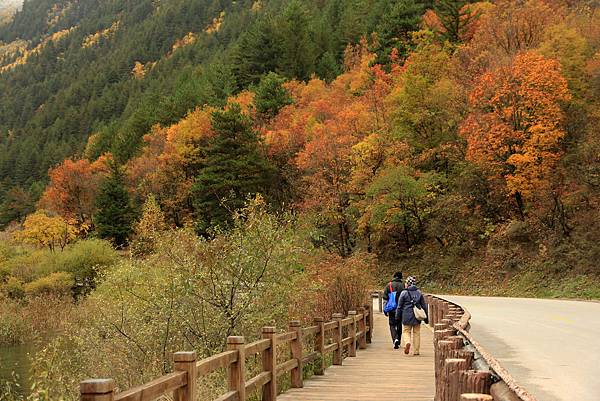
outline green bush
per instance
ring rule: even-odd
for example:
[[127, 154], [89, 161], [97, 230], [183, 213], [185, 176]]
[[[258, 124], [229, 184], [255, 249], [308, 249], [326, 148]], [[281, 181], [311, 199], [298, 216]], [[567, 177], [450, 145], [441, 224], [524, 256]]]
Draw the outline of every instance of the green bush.
[[3, 266], [6, 271], [23, 282], [30, 282], [42, 277], [55, 271], [52, 265], [52, 259], [56, 254], [49, 251], [49, 250], [44, 249], [42, 250], [35, 250], [16, 255], [3, 263]]
[[24, 285], [24, 291], [28, 297], [32, 297], [42, 295], [65, 295], [69, 293], [73, 285], [73, 279], [70, 273], [62, 272], [56, 272]]
[[[116, 262], [120, 257], [107, 241], [92, 239], [80, 241], [67, 247], [62, 252], [53, 252], [46, 249], [36, 250], [30, 250], [20, 254], [13, 249], [4, 251], [0, 249], [0, 254], [13, 255], [2, 263], [0, 259], [0, 284], [5, 292], [16, 290], [16, 280], [19, 282], [32, 284], [31, 288], [35, 289], [39, 285], [49, 285], [48, 281], [44, 279], [56, 273], [62, 272], [69, 274], [69, 280], [75, 296], [86, 294], [95, 287], [97, 274]], [[11, 286], [6, 286], [11, 277], [15, 279], [11, 282]], [[59, 277], [66, 277], [54, 275], [54, 281]], [[18, 291], [14, 293], [18, 295]]]
[[0, 284], [5, 283], [11, 276], [11, 271], [9, 267], [4, 264], [0, 264]]
[[103, 271], [107, 267], [118, 261], [119, 257], [117, 253], [107, 241], [96, 239], [91, 239], [78, 242], [68, 247], [62, 252], [56, 254], [53, 263], [53, 271], [61, 271], [70, 273], [74, 281], [76, 295], [85, 294], [95, 287], [97, 274]]

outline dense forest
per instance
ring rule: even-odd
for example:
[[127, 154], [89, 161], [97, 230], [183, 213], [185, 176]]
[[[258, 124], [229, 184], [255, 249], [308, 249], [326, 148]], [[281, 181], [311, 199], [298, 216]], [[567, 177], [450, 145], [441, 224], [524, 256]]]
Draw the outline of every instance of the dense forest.
[[[415, 1], [220, 1], [196, 0], [123, 2], [29, 0], [0, 31], [3, 43], [0, 112], [0, 170], [3, 225], [23, 222], [36, 208], [69, 224], [68, 237], [100, 236], [126, 247], [132, 225], [146, 199], [153, 194], [172, 227], [192, 226], [204, 237], [217, 227], [226, 227], [232, 213], [254, 194], [263, 194], [272, 208], [290, 210], [315, 224], [315, 242], [345, 257], [360, 249], [377, 254], [383, 264], [423, 264], [427, 274], [443, 282], [473, 261], [476, 271], [482, 259], [490, 259], [496, 279], [509, 278], [529, 263], [552, 272], [597, 274], [595, 245], [598, 156], [597, 128], [599, 13], [594, 2], [542, 1], [479, 3], [446, 0], [432, 3]], [[121, 197], [122, 206], [106, 212], [102, 209]], [[120, 228], [110, 227], [111, 221], [123, 221]]]
[[[198, 106], [223, 106], [227, 97], [256, 83], [265, 72], [274, 71], [287, 78], [308, 79], [313, 74], [330, 81], [341, 71], [344, 47], [377, 30], [389, 6], [387, 1], [257, 1], [189, 0], [161, 1], [29, 0], [10, 22], [0, 28], [0, 91], [3, 95], [0, 101], [0, 202], [8, 199], [11, 191], [25, 196], [31, 208], [47, 179], [47, 170], [68, 156], [95, 158], [109, 151], [123, 163], [140, 151], [143, 136], [156, 124], [167, 125], [174, 123]], [[2, 223], [22, 217], [22, 213], [4, 205]]]
[[[304, 319], [315, 309], [325, 314], [349, 307], [364, 291], [397, 270], [413, 273], [428, 290], [504, 295], [600, 298], [600, 209], [600, 10], [596, 1], [534, 0], [475, 2], [452, 0], [309, 0], [238, 1], [184, 0], [154, 1], [30, 0], [0, 30], [0, 217], [4, 230], [0, 250], [0, 343], [19, 343], [32, 331], [53, 333], [33, 357], [32, 379], [35, 396], [76, 398], [77, 380], [86, 375], [115, 377], [125, 388], [170, 370], [168, 352], [189, 346], [205, 355], [223, 348], [222, 332], [252, 336], [263, 323], [280, 324], [290, 317]], [[362, 288], [344, 288], [347, 299], [329, 299], [323, 283], [358, 282]], [[43, 307], [61, 319], [34, 319]]]

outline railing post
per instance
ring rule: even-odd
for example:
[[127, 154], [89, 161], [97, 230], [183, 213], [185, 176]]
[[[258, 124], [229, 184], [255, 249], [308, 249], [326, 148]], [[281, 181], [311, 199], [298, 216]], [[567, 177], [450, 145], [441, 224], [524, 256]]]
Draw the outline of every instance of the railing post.
[[367, 345], [366, 344], [366, 334], [365, 313], [365, 308], [363, 307], [359, 307], [358, 309], [358, 313], [362, 315], [360, 319], [358, 319], [358, 330], [361, 334], [358, 339], [359, 347], [359, 349], [366, 349]]
[[368, 310], [368, 322], [369, 328], [367, 332], [366, 340], [369, 345], [372, 341], [373, 327], [374, 318], [373, 313], [373, 306], [372, 301], [370, 304], [366, 306]]
[[356, 355], [356, 348], [357, 340], [356, 331], [357, 333], [356, 326], [356, 318], [357, 312], [355, 311], [349, 311], [348, 313], [348, 317], [352, 318], [352, 322], [349, 327], [349, 335], [352, 339], [351, 343], [350, 344], [349, 351], [348, 355], [351, 357], [355, 357]]
[[296, 333], [296, 339], [291, 341], [290, 345], [292, 358], [297, 360], [298, 366], [291, 371], [291, 388], [303, 388], [303, 376], [302, 353], [303, 348], [302, 333], [302, 329], [300, 321], [296, 320], [289, 323], [289, 330]]
[[276, 401], [277, 395], [277, 352], [276, 329], [275, 327], [262, 327], [262, 339], [270, 339], [270, 346], [262, 354], [262, 359], [263, 371], [267, 371], [271, 373], [271, 380], [263, 385], [262, 396], [262, 401]]
[[197, 357], [196, 352], [177, 352], [173, 355], [174, 361], [174, 371], [185, 371], [187, 374], [187, 383], [185, 387], [178, 389], [174, 392], [174, 401], [196, 401], [197, 395], [197, 370], [196, 363]]
[[237, 361], [230, 365], [229, 370], [229, 391], [237, 391], [239, 401], [246, 401], [245, 388], [245, 339], [241, 336], [229, 336], [227, 339], [227, 346], [228, 350], [233, 350], [238, 352], [238, 356]]
[[323, 317], [315, 317], [314, 320], [315, 325], [319, 327], [318, 331], [316, 335], [315, 344], [316, 351], [320, 354], [320, 360], [315, 368], [315, 375], [323, 375], [325, 368], [325, 357], [324, 353], [325, 341], [325, 336], [324, 321]]
[[469, 368], [467, 360], [459, 358], [449, 358], [445, 360], [444, 372], [445, 380], [444, 384], [445, 388], [444, 394], [445, 396], [444, 400], [449, 401], [453, 401], [457, 399], [461, 396], [461, 373]]
[[383, 311], [383, 293], [382, 291], [378, 291], [378, 309], [381, 314]]
[[113, 379], [91, 379], [80, 382], [80, 401], [114, 401], [115, 383]]
[[337, 344], [337, 348], [334, 352], [333, 357], [333, 365], [342, 365], [343, 357], [342, 333], [342, 323], [341, 321], [344, 316], [340, 313], [333, 313], [332, 318], [338, 323], [334, 330], [333, 340]]
[[432, 295], [428, 295], [427, 297], [428, 311], [428, 315], [429, 325], [434, 328], [435, 320], [435, 304], [434, 299]]
[[491, 373], [487, 371], [467, 370], [461, 373], [461, 380], [462, 384], [461, 389], [463, 394], [490, 394], [490, 388], [492, 380], [491, 377]]

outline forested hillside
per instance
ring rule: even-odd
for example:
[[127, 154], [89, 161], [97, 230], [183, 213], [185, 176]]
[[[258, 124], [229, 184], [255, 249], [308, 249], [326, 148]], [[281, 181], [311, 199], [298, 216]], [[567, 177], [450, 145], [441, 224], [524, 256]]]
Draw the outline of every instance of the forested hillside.
[[21, 4], [21, 2], [17, 0], [16, 1], [10, 0], [0, 0], [0, 25], [2, 25], [9, 22], [17, 9]]
[[[224, 1], [192, 0], [122, 2], [30, 0], [0, 32], [4, 44], [0, 80], [2, 215], [4, 224], [16, 223], [14, 237], [54, 249], [88, 236], [105, 238], [125, 249], [136, 239], [134, 226], [147, 202], [164, 213], [167, 227], [190, 227], [207, 239], [231, 226], [234, 213], [259, 193], [274, 211], [291, 211], [298, 220], [311, 226], [312, 244], [345, 257], [363, 250], [377, 256], [382, 270], [402, 268], [419, 272], [430, 285], [471, 286], [470, 281], [506, 284], [514, 280], [513, 290], [552, 294], [593, 292], [598, 280], [598, 208], [599, 182], [598, 100], [600, 93], [600, 14], [595, 3], [548, 0], [477, 2], [446, 0], [436, 2], [359, 0], [353, 1]], [[36, 238], [42, 224], [57, 225], [56, 237]], [[573, 279], [574, 288], [566, 290], [553, 284], [561, 274]], [[494, 284], [482, 291], [505, 291]]]
[[[142, 138], [154, 124], [171, 125], [199, 105], [222, 106], [227, 97], [257, 82], [263, 73], [274, 70], [286, 78], [308, 79], [313, 73], [329, 81], [341, 71], [343, 51], [347, 43], [357, 42], [360, 37], [378, 29], [389, 6], [383, 0], [339, 1], [301, 1], [279, 0], [264, 1], [184, 0], [162, 1], [28, 0], [10, 23], [0, 28], [0, 202], [17, 194], [30, 211], [47, 179], [48, 168], [71, 156], [94, 158], [109, 151], [123, 163], [139, 151]], [[2, 222], [22, 217], [22, 213], [4, 205]]]

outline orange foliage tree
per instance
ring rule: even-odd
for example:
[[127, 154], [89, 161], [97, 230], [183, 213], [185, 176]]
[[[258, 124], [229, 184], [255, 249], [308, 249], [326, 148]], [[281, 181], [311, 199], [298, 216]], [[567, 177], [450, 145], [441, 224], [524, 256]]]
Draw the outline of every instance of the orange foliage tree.
[[49, 171], [50, 182], [44, 192], [38, 205], [47, 210], [57, 213], [75, 227], [80, 233], [88, 230], [92, 223], [92, 216], [96, 210], [94, 204], [99, 184], [107, 170], [107, 157], [102, 157], [93, 162], [83, 159], [77, 160], [67, 159]]
[[192, 217], [192, 206], [190, 198], [190, 192], [201, 163], [203, 157], [202, 152], [203, 145], [212, 135], [210, 116], [212, 109], [206, 108], [193, 111], [179, 122], [167, 128], [156, 126], [144, 138], [145, 146], [141, 154], [127, 163], [127, 174], [130, 186], [141, 202], [153, 193], [166, 215], [173, 224], [182, 225]]
[[350, 255], [353, 245], [350, 209], [352, 193], [351, 176], [353, 165], [353, 147], [384, 124], [386, 114], [383, 103], [374, 101], [374, 91], [382, 96], [389, 86], [384, 80], [383, 73], [378, 69], [374, 70], [368, 65], [374, 57], [366, 51], [363, 43], [357, 48], [346, 50], [346, 65], [348, 70], [329, 85], [317, 80], [309, 82], [302, 93], [308, 98], [298, 100], [294, 105], [297, 109], [296, 117], [291, 119], [304, 122], [302, 127], [296, 127], [304, 144], [297, 154], [295, 160], [296, 165], [303, 175], [304, 191], [304, 200], [302, 206], [307, 210], [316, 212], [320, 219], [319, 223], [334, 229], [337, 239], [333, 242], [342, 256]]
[[521, 216], [524, 210], [524, 198], [533, 196], [535, 192], [545, 190], [550, 187], [552, 176], [561, 155], [561, 141], [565, 135], [563, 125], [565, 117], [561, 104], [570, 100], [571, 96], [567, 87], [567, 82], [561, 74], [558, 61], [546, 58], [533, 52], [519, 53], [509, 65], [485, 74], [478, 79], [469, 99], [473, 111], [462, 124], [461, 131], [468, 144], [467, 158], [477, 163], [484, 165], [489, 173], [489, 178], [501, 178], [508, 194], [515, 197]]

